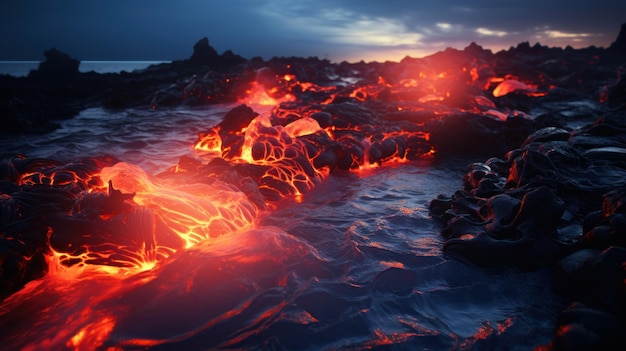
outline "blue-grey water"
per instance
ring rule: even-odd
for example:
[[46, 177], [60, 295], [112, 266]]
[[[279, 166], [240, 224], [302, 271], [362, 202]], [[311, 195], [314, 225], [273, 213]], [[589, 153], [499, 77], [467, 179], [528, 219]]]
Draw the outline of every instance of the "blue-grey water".
[[[216, 349], [329, 350], [339, 349], [428, 350], [528, 350], [551, 340], [555, 318], [563, 302], [552, 293], [552, 278], [547, 270], [521, 272], [510, 267], [486, 271], [443, 254], [439, 224], [430, 219], [428, 202], [440, 193], [449, 194], [460, 188], [465, 166], [476, 159], [432, 159], [378, 168], [363, 173], [333, 174], [299, 201], [287, 200], [258, 214], [254, 229], [206, 242], [164, 261], [150, 272], [118, 279], [91, 276], [62, 280], [47, 277], [34, 282], [0, 306], [0, 319], [21, 321], [11, 328], [5, 344], [9, 349], [78, 348], [77, 334], [92, 344], [123, 349], [180, 350]], [[62, 128], [47, 135], [3, 138], [0, 145], [4, 152], [69, 161], [105, 153], [141, 167], [151, 175], [173, 166], [181, 155], [197, 157], [192, 146], [198, 133], [219, 122], [230, 106], [165, 110], [135, 109], [113, 112], [98, 108], [83, 110], [78, 117], [63, 122]], [[105, 330], [92, 336], [88, 330]]]

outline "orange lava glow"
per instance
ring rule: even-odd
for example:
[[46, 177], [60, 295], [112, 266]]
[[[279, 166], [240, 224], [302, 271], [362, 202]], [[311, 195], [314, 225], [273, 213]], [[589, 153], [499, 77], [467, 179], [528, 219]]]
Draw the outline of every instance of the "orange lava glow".
[[[123, 213], [101, 217], [104, 223], [114, 223], [99, 229], [87, 229], [82, 235], [85, 244], [72, 243], [63, 250], [55, 250], [53, 244], [48, 259], [50, 274], [77, 275], [82, 271], [68, 268], [78, 267], [83, 269], [87, 267], [101, 273], [117, 275], [127, 275], [151, 270], [159, 261], [171, 256], [175, 252], [187, 249], [205, 240], [247, 229], [253, 225], [256, 215], [256, 209], [243, 193], [232, 186], [221, 182], [215, 182], [210, 185], [198, 183], [188, 184], [177, 184], [150, 177], [139, 167], [122, 162], [110, 167], [104, 167], [99, 176], [103, 183], [115, 184], [116, 189], [109, 188], [108, 190], [125, 194], [133, 194], [132, 198], [124, 201], [130, 208]], [[90, 194], [104, 193], [108, 191], [101, 186], [87, 189]], [[48, 237], [58, 242], [63, 233], [55, 233], [49, 228]], [[113, 238], [117, 236], [124, 236], [121, 240], [106, 241], [106, 237]], [[108, 232], [117, 229], [122, 232]]]
[[114, 328], [115, 322], [114, 318], [110, 317], [105, 317], [95, 322], [84, 327], [69, 340], [66, 345], [70, 348], [77, 351], [86, 350], [92, 350], [94, 345], [102, 345], [103, 343]]
[[261, 178], [261, 188], [270, 191], [275, 191], [282, 196], [291, 195], [299, 196], [313, 188], [316, 182], [326, 177], [330, 172], [326, 169], [316, 169], [310, 166], [311, 155], [307, 153], [305, 145], [296, 137], [314, 133], [321, 130], [318, 123], [311, 119], [300, 119], [284, 127], [278, 126], [272, 126], [268, 118], [260, 116], [252, 121], [245, 131], [244, 143], [241, 154], [238, 159], [245, 162], [270, 167]]
[[493, 91], [493, 97], [501, 97], [509, 94], [513, 92], [520, 92], [530, 96], [536, 97], [545, 96], [548, 92], [539, 92], [536, 85], [528, 84], [515, 80], [511, 79], [507, 79], [499, 83]]
[[476, 331], [474, 335], [461, 344], [463, 349], [470, 348], [478, 341], [483, 340], [494, 337], [506, 333], [509, 328], [513, 326], [515, 318], [514, 317], [510, 317], [498, 323], [497, 323], [495, 327], [490, 323], [486, 323]]
[[195, 150], [200, 151], [217, 154], [221, 154], [222, 146], [222, 141], [219, 135], [219, 128], [215, 128], [208, 131], [209, 132], [201, 133], [199, 135], [198, 141], [195, 142], [193, 146]]
[[[167, 336], [153, 335], [128, 339], [115, 334], [118, 327], [133, 311], [136, 301], [124, 304], [125, 308], [109, 308], [106, 304], [113, 298], [123, 300], [127, 292], [158, 280], [171, 262], [181, 263], [162, 286], [174, 285], [172, 301], [184, 300], [207, 291], [220, 292], [206, 288], [224, 281], [235, 287], [230, 291], [257, 293], [256, 281], [248, 287], [236, 270], [256, 272], [251, 268], [268, 267], [273, 273], [294, 262], [322, 260], [313, 249], [275, 228], [266, 230], [257, 226], [259, 214], [283, 200], [301, 202], [306, 194], [328, 178], [333, 171], [352, 172], [351, 176], [365, 177], [388, 165], [395, 166], [416, 160], [432, 160], [437, 154], [435, 129], [428, 128], [450, 115], [475, 114], [504, 122], [512, 116], [528, 117], [526, 113], [501, 107], [501, 98], [514, 93], [536, 98], [548, 94], [545, 85], [515, 76], [496, 74], [495, 68], [481, 66], [477, 61], [440, 63], [435, 59], [428, 65], [408, 60], [397, 72], [393, 66], [382, 75], [357, 72], [343, 80], [301, 81], [288, 64], [286, 70], [263, 68], [256, 71], [255, 79], [236, 86], [244, 88], [232, 97], [244, 108], [232, 118], [199, 134], [193, 146], [197, 153], [187, 158], [189, 166], [179, 162], [168, 174], [150, 175], [138, 166], [122, 162], [59, 165], [51, 164], [40, 170], [23, 173], [17, 181], [18, 186], [72, 189], [62, 198], [74, 206], [58, 215], [62, 225], [46, 224], [41, 227], [47, 236], [45, 255], [48, 271], [44, 278], [31, 281], [22, 289], [2, 302], [8, 324], [20, 324], [22, 311], [39, 313], [57, 328], [37, 334], [28, 330], [12, 338], [30, 340], [24, 350], [60, 349], [77, 350], [114, 350], [147, 348], [167, 343]], [[412, 332], [390, 332], [375, 326], [362, 345], [364, 349], [405, 343], [418, 336], [437, 334], [412, 321], [402, 321]], [[507, 332], [514, 322], [512, 317], [493, 325], [487, 322], [459, 346], [469, 349], [478, 342]], [[234, 305], [216, 309], [215, 315], [197, 317], [206, 329], [242, 313], [252, 302], [238, 302]], [[253, 326], [281, 313], [290, 302], [282, 301], [257, 314], [250, 322]], [[200, 98], [219, 101], [219, 96], [205, 96], [194, 78], [184, 89], [184, 99]], [[320, 323], [317, 317], [304, 310], [285, 316], [303, 325]], [[220, 346], [233, 347], [257, 331], [252, 328]], [[407, 269], [403, 263], [390, 260], [379, 260], [383, 268]], [[278, 274], [272, 286], [288, 286], [291, 277]], [[29, 306], [29, 302], [42, 299], [57, 302], [49, 307]], [[162, 322], [174, 331], [177, 323], [161, 319], [153, 322], [159, 330]], [[200, 257], [207, 267], [196, 267], [188, 262], [189, 257]], [[383, 242], [370, 241], [368, 247], [386, 249]], [[404, 207], [399, 210], [408, 217], [415, 210]], [[468, 233], [458, 239], [472, 239], [474, 234]], [[46, 194], [32, 201], [46, 202]], [[237, 85], [227, 77], [223, 84]], [[149, 291], [159, 295], [158, 286]]]
[[274, 97], [271, 95], [278, 93], [278, 89], [274, 87], [268, 90], [263, 85], [253, 81], [250, 88], [246, 90], [247, 97], [239, 100], [239, 103], [246, 104], [253, 106], [259, 105], [264, 106], [274, 106], [286, 101], [294, 101], [295, 97], [291, 94], [285, 94], [279, 97]]
[[378, 330], [374, 330], [374, 334], [372, 340], [366, 342], [364, 346], [368, 348], [374, 348], [379, 347], [385, 345], [392, 345], [402, 343], [407, 341], [414, 337], [419, 336], [415, 333], [395, 333], [387, 334], [382, 331], [377, 329]]
[[[145, 208], [151, 209], [156, 217], [161, 220], [183, 240], [185, 249], [191, 247], [200, 241], [245, 229], [251, 226], [254, 220], [256, 213], [254, 206], [248, 202], [246, 196], [235, 188], [225, 183], [215, 183], [210, 186], [203, 184], [162, 184], [151, 178], [138, 167], [124, 163], [119, 163], [112, 167], [103, 168], [101, 174], [103, 181], [112, 181], [121, 192], [135, 194], [133, 201], [137, 204]], [[157, 255], [163, 250], [167, 252], [172, 248], [159, 246], [160, 237], [155, 239]]]
[[[499, 77], [488, 67], [482, 67], [473, 62], [447, 62], [448, 67], [440, 67], [434, 63], [430, 69], [416, 61], [405, 66], [412, 68], [394, 75], [373, 77], [370, 83], [339, 86], [302, 82], [292, 73], [277, 74], [270, 68], [259, 69], [239, 103], [257, 107], [273, 107], [272, 112], [258, 115], [239, 129], [222, 133], [220, 125], [200, 134], [193, 148], [230, 162], [259, 166], [262, 171], [256, 182], [265, 199], [274, 200], [289, 197], [297, 201], [331, 173], [330, 166], [316, 161], [324, 149], [314, 147], [316, 138], [338, 143], [347, 150], [358, 150], [349, 154], [347, 169], [361, 173], [385, 164], [402, 163], [418, 157], [429, 158], [436, 154], [435, 148], [429, 145], [430, 134], [420, 129], [428, 120], [413, 120], [410, 130], [398, 128], [375, 132], [372, 125], [350, 125], [321, 128], [319, 121], [310, 116], [317, 110], [279, 112], [284, 103], [312, 104], [299, 101], [300, 94], [307, 92], [318, 94], [317, 106], [327, 106], [337, 99], [350, 98], [364, 103], [372, 99], [394, 100], [398, 113], [430, 112], [431, 119], [443, 118], [446, 114], [464, 111], [486, 115], [504, 121], [511, 115], [519, 115], [518, 111], [501, 110], [486, 93], [496, 84], [491, 94], [495, 99], [516, 91], [533, 97], [548, 94], [539, 90], [537, 85], [526, 83], [511, 75]], [[104, 241], [87, 244], [59, 243], [59, 236], [51, 228], [48, 237], [63, 249], [52, 249], [49, 258], [51, 270], [62, 271], [63, 267], [93, 265], [110, 274], [149, 271], [160, 261], [181, 250], [189, 249], [201, 241], [250, 228], [254, 223], [257, 209], [240, 190], [224, 182], [181, 182], [151, 177], [138, 167], [123, 162], [110, 167], [105, 167], [97, 174], [52, 168], [45, 171], [24, 174], [19, 181], [20, 185], [78, 186], [88, 194], [116, 194], [128, 208], [122, 214], [102, 211], [98, 214], [100, 221], [112, 224], [102, 230], [105, 237], [120, 235], [109, 231], [119, 230], [130, 235], [127, 240], [116, 243]], [[421, 148], [408, 158], [406, 140], [418, 140]], [[241, 144], [225, 145], [224, 136], [241, 139]], [[178, 165], [172, 170], [176, 174], [185, 174], [188, 170]], [[86, 231], [81, 234], [86, 243], [96, 234]], [[467, 102], [455, 105], [459, 96], [467, 98]], [[79, 211], [70, 215], [90, 215]]]

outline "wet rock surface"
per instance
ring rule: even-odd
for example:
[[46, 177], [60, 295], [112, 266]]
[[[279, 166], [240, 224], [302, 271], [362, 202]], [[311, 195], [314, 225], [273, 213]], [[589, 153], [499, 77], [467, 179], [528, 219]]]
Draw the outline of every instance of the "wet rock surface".
[[464, 188], [451, 196], [441, 196], [431, 202], [430, 208], [432, 215], [446, 224], [442, 232], [446, 240], [444, 249], [450, 254], [483, 266], [515, 265], [524, 269], [552, 266], [562, 295], [573, 304], [561, 314], [553, 343], [545, 346], [545, 350], [600, 349], [624, 343], [623, 329], [626, 319], [626, 269], [626, 222], [624, 218], [626, 195], [626, 169], [623, 162], [625, 113], [617, 112], [600, 118], [594, 123], [568, 133], [562, 128], [549, 127], [541, 129], [530, 135], [520, 148], [507, 152], [503, 159], [492, 158], [482, 163], [471, 164], [463, 180]]
[[[561, 313], [552, 343], [541, 350], [606, 349], [615, 343], [624, 344], [623, 332], [626, 319], [626, 95], [623, 77], [624, 26], [617, 41], [609, 48], [561, 49], [525, 44], [494, 54], [473, 43], [463, 50], [450, 49], [422, 59], [406, 58], [400, 62], [335, 64], [315, 58], [244, 59], [230, 52], [218, 54], [204, 38], [197, 43], [189, 60], [176, 61], [125, 74], [77, 73], [77, 61], [55, 49], [46, 52], [46, 61], [26, 78], [0, 76], [0, 112], [3, 117], [2, 133], [42, 133], [58, 127], [58, 122], [89, 106], [158, 108], [232, 102], [243, 103], [228, 112], [221, 123], [200, 134], [195, 144], [220, 156], [207, 163], [186, 157], [159, 178], [182, 177], [179, 182], [225, 183], [242, 191], [256, 208], [263, 209], [268, 203], [309, 191], [326, 175], [394, 161], [455, 155], [485, 156], [486, 161], [469, 165], [460, 190], [434, 198], [429, 206], [433, 218], [441, 222], [446, 254], [485, 267], [515, 266], [527, 270], [553, 266], [561, 294], [572, 304]], [[108, 191], [87, 195], [84, 190], [100, 181], [91, 175], [117, 162], [114, 158], [91, 159], [68, 163], [5, 154], [0, 161], [0, 297], [5, 297], [47, 272], [46, 256], [53, 250], [71, 255], [81, 255], [82, 242], [112, 241], [130, 247], [146, 239], [133, 237], [125, 223], [143, 220], [151, 215], [126, 206], [133, 194], [119, 192], [114, 184], [108, 184]], [[269, 116], [261, 116], [244, 103], [257, 90], [277, 104]], [[93, 264], [125, 265], [123, 261], [97, 259]], [[182, 243], [166, 232], [171, 247], [182, 247]], [[101, 228], [101, 234], [83, 235], [92, 227]], [[119, 238], [108, 237], [109, 232], [121, 233]], [[161, 223], [150, 223], [166, 233]], [[251, 163], [233, 162], [244, 159]]]

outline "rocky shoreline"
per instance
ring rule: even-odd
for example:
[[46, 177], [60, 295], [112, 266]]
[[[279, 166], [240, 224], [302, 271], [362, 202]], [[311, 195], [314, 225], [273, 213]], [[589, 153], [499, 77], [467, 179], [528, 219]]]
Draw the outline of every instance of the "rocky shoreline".
[[556, 334], [552, 344], [545, 346], [544, 350], [564, 350], [609, 349], [624, 342], [623, 330], [626, 326], [626, 287], [624, 283], [626, 256], [626, 157], [626, 120], [624, 113], [616, 113], [604, 117], [580, 130], [572, 133], [560, 128], [548, 127], [531, 134], [520, 148], [508, 152], [504, 159], [491, 158], [483, 163], [473, 163], [464, 179], [464, 188], [450, 197], [441, 196], [431, 202], [431, 213], [445, 224], [442, 234], [445, 238], [444, 251], [483, 266], [503, 266], [512, 265], [529, 270], [547, 266], [553, 266], [561, 293], [571, 304], [559, 317]]
[[[612, 106], [622, 106], [626, 97], [624, 80], [619, 78], [626, 49], [624, 30], [623, 26], [619, 37], [609, 48], [563, 49], [530, 44], [526, 42], [494, 54], [474, 43], [462, 50], [450, 49], [419, 59], [407, 57], [400, 62], [334, 63], [314, 57], [275, 57], [266, 61], [259, 57], [246, 59], [229, 51], [219, 54], [211, 47], [206, 37], [195, 43], [193, 54], [187, 59], [155, 65], [133, 72], [112, 73], [78, 72], [80, 61], [54, 48], [44, 51], [45, 60], [26, 77], [0, 76], [0, 113], [3, 118], [1, 133], [44, 133], [59, 127], [57, 122], [74, 117], [82, 109], [97, 106], [113, 109], [122, 109], [131, 107], [164, 108], [185, 105], [195, 106], [236, 101], [246, 95], [246, 91], [257, 78], [259, 70], [264, 70], [269, 76], [264, 85], [276, 95], [287, 93], [286, 87], [277, 85], [272, 76], [295, 75], [301, 82], [313, 82], [321, 86], [346, 85], [340, 78], [353, 76], [353, 72], [359, 72], [357, 85], [371, 84], [384, 75], [400, 80], [404, 71], [425, 65], [429, 70], [445, 70], [469, 61], [478, 62], [476, 74], [481, 77], [514, 75], [522, 79], [536, 81], [543, 89], [553, 84], [559, 91], [551, 91], [552, 99], [572, 99], [588, 96], [602, 100]], [[516, 101], [520, 96], [498, 98], [497, 105], [528, 108], [531, 100]], [[460, 86], [451, 92], [461, 100], [470, 92]], [[454, 104], [454, 96], [450, 96], [445, 103]]]
[[[394, 158], [416, 159], [432, 153], [436, 158], [451, 155], [481, 155], [489, 159], [469, 166], [460, 191], [433, 199], [429, 208], [434, 219], [441, 221], [446, 253], [480, 266], [514, 266], [528, 270], [553, 266], [560, 293], [572, 304], [560, 315], [553, 342], [540, 350], [573, 350], [606, 349], [625, 344], [626, 305], [626, 80], [622, 79], [626, 63], [626, 24], [619, 37], [610, 48], [564, 49], [525, 44], [494, 54], [473, 43], [463, 50], [448, 49], [423, 59], [404, 58], [401, 62], [335, 64], [315, 58], [245, 59], [230, 52], [218, 54], [204, 38], [197, 43], [190, 59], [154, 66], [138, 72], [118, 74], [78, 73], [78, 61], [57, 50], [49, 50], [38, 70], [23, 78], [0, 76], [0, 113], [3, 117], [2, 133], [44, 133], [58, 127], [58, 120], [70, 118], [87, 106], [99, 106], [112, 109], [190, 106], [241, 101], [256, 84], [273, 99], [291, 98], [276, 107], [268, 121], [260, 122], [250, 156], [255, 160], [277, 157], [266, 145], [284, 145], [279, 154], [294, 154], [293, 158], [271, 166], [233, 164], [231, 160], [242, 155], [246, 140], [242, 132], [258, 115], [244, 104], [227, 113], [222, 123], [198, 137], [197, 145], [216, 148], [222, 157], [207, 164], [183, 158], [175, 168], [161, 177], [173, 177], [183, 169], [187, 181], [224, 181], [242, 190], [259, 209], [266, 203], [309, 190], [321, 171], [347, 171], [371, 163], [383, 164]], [[1, 295], [7, 296], [48, 271], [44, 259], [49, 244], [56, 243], [55, 251], [66, 249], [97, 216], [124, 214], [131, 194], [122, 194], [110, 184], [108, 193], [89, 198], [79, 195], [92, 180], [89, 175], [116, 160], [102, 159], [63, 164], [52, 160], [33, 160], [14, 155], [5, 157], [0, 164], [0, 262], [2, 270]], [[272, 167], [295, 167], [305, 173], [284, 184], [269, 176]], [[316, 127], [314, 134], [290, 134], [294, 121], [308, 120]], [[77, 231], [50, 242], [50, 228], [63, 232], [65, 226]], [[65, 177], [61, 188], [53, 177]], [[420, 71], [424, 80], [412, 79]], [[496, 89], [510, 89], [501, 95]]]

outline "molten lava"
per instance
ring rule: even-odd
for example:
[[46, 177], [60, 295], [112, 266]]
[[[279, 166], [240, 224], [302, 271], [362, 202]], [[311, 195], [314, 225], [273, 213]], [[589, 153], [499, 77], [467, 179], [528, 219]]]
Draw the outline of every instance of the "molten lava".
[[[239, 100], [240, 105], [227, 113], [222, 122], [200, 133], [193, 146], [197, 153], [159, 175], [150, 175], [137, 166], [107, 158], [66, 164], [43, 159], [15, 171], [15, 187], [22, 191], [2, 195], [3, 208], [16, 223], [2, 234], [19, 243], [37, 235], [43, 247], [24, 255], [26, 261], [45, 254], [48, 273], [45, 281], [33, 282], [7, 300], [3, 307], [10, 311], [26, 306], [31, 294], [37, 293], [62, 302], [47, 311], [47, 317], [57, 310], [72, 311], [71, 302], [61, 297], [63, 293], [93, 302], [102, 309], [91, 308], [86, 302], [76, 308], [75, 320], [58, 320], [59, 325], [68, 324], [59, 335], [45, 334], [25, 349], [62, 347], [77, 350], [115, 346], [148, 347], [167, 342], [155, 336], [125, 340], [123, 335], [110, 342], [120, 316], [133, 315], [134, 309], [110, 310], [98, 304], [112, 296], [149, 283], [165, 270], [161, 264], [165, 260], [184, 260], [183, 254], [198, 255], [216, 264], [207, 271], [254, 296], [257, 285], [239, 281], [226, 274], [235, 267], [249, 268], [260, 262], [280, 271], [284, 262], [292, 264], [302, 258], [321, 261], [312, 248], [292, 243], [283, 232], [255, 232], [258, 213], [283, 200], [299, 200], [335, 172], [361, 172], [390, 163], [399, 163], [431, 157], [439, 152], [431, 131], [440, 129], [447, 117], [487, 116], [490, 122], [506, 121], [511, 116], [526, 116], [521, 112], [497, 106], [497, 99], [516, 91], [535, 98], [545, 95], [536, 85], [513, 79], [499, 78], [473, 61], [456, 63], [450, 67], [429, 67], [409, 60], [404, 69], [390, 69], [383, 75], [364, 76], [363, 81], [303, 82], [293, 73], [278, 74], [268, 68], [259, 69]], [[416, 335], [409, 333], [385, 333], [377, 329], [367, 347], [400, 343]], [[251, 306], [235, 304], [215, 314], [212, 324], [231, 317]], [[190, 279], [179, 283], [187, 296], [204, 277], [194, 268]], [[185, 87], [185, 98], [200, 95], [194, 88], [195, 80]], [[88, 281], [89, 293], [103, 296], [89, 297], [87, 292], [79, 292], [81, 280]], [[478, 339], [497, 333], [491, 326], [474, 337]], [[313, 315], [295, 314], [308, 323], [319, 322]], [[270, 284], [285, 286], [291, 278], [285, 275]], [[392, 261], [382, 261], [389, 267], [405, 269]], [[255, 247], [263, 247], [274, 251], [261, 255]], [[8, 320], [20, 320], [19, 312], [11, 312]], [[14, 203], [26, 204], [13, 214]], [[288, 304], [284, 303], [267, 313], [274, 313]], [[499, 83], [490, 94], [489, 89], [493, 83]], [[174, 281], [178, 273], [168, 272]], [[24, 338], [33, 336], [26, 332]]]
[[539, 92], [536, 85], [532, 85], [526, 84], [517, 80], [507, 79], [499, 83], [493, 91], [493, 97], [501, 97], [513, 92], [520, 92], [527, 95], [532, 96], [544, 96], [548, 93], [544, 92]]
[[253, 106], [259, 105], [264, 106], [274, 106], [279, 104], [283, 102], [292, 101], [296, 100], [292, 94], [288, 93], [282, 96], [274, 97], [274, 95], [278, 94], [280, 90], [276, 87], [273, 87], [268, 90], [265, 86], [256, 82], [252, 82], [251, 86], [246, 92], [247, 97], [238, 101], [243, 104], [247, 104]]
[[[545, 95], [534, 84], [524, 83], [512, 76], [501, 78], [484, 76], [488, 69], [473, 62], [447, 62], [448, 67], [429, 66], [409, 61], [406, 70], [392, 71], [355, 84], [319, 84], [315, 82], [303, 82], [293, 73], [277, 73], [269, 68], [259, 68], [239, 102], [257, 108], [274, 107], [260, 115], [247, 106], [240, 106], [229, 113], [221, 123], [200, 134], [193, 147], [204, 154], [186, 164], [181, 162], [163, 177], [151, 177], [138, 167], [124, 163], [105, 162], [92, 165], [86, 171], [82, 164], [55, 164], [33, 169], [20, 175], [18, 186], [48, 187], [66, 195], [76, 204], [57, 215], [66, 226], [51, 225], [45, 228], [49, 247], [50, 266], [98, 265], [105, 271], [117, 272], [121, 269], [140, 271], [150, 270], [157, 262], [208, 239], [253, 227], [257, 210], [274, 201], [290, 197], [300, 198], [336, 170], [359, 171], [391, 162], [402, 162], [431, 156], [437, 152], [427, 127], [448, 115], [463, 112], [478, 113], [504, 121], [511, 115], [524, 114], [498, 107], [487, 94], [491, 84], [498, 83], [491, 94], [495, 99], [517, 91], [534, 97]], [[394, 111], [367, 109], [362, 106], [378, 100], [394, 102]], [[217, 163], [216, 159], [226, 161], [229, 166]], [[91, 221], [96, 221], [100, 224], [94, 229]]]
[[[101, 174], [102, 179], [106, 182], [110, 181], [114, 184], [118, 184], [118, 191], [134, 194], [133, 201], [138, 205], [153, 211], [157, 219], [161, 221], [176, 234], [184, 243], [184, 248], [189, 248], [201, 241], [248, 228], [253, 223], [256, 213], [254, 206], [248, 202], [244, 194], [228, 184], [216, 182], [210, 185], [196, 183], [190, 184], [161, 183], [156, 180], [152, 180], [138, 167], [123, 163], [119, 163], [111, 167], [103, 168]], [[155, 242], [157, 250], [161, 247], [160, 242], [171, 242], [171, 239], [155, 237]], [[166, 250], [172, 249], [166, 246]]]
[[[100, 186], [91, 186], [77, 196], [74, 208], [58, 220], [68, 225], [49, 227], [46, 235], [51, 251], [48, 261], [51, 271], [59, 271], [68, 266], [96, 265], [101, 271], [118, 274], [122, 269], [125, 273], [149, 270], [159, 261], [178, 251], [190, 248], [199, 242], [217, 236], [234, 233], [248, 228], [253, 224], [257, 210], [244, 194], [231, 185], [217, 181], [209, 185], [198, 183], [187, 184], [150, 177], [139, 167], [121, 162], [109, 167], [102, 167], [99, 177], [103, 184], [109, 184], [108, 189]], [[66, 182], [50, 182], [51, 186], [62, 187], [76, 184], [80, 179], [71, 180], [65, 175]], [[30, 173], [26, 178], [22, 178], [22, 183], [29, 184], [36, 178]], [[52, 179], [57, 179], [59, 174], [70, 174], [54, 171]], [[95, 223], [99, 223], [97, 229], [91, 226]], [[43, 180], [48, 177], [36, 177]]]

